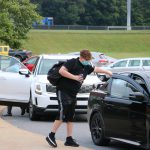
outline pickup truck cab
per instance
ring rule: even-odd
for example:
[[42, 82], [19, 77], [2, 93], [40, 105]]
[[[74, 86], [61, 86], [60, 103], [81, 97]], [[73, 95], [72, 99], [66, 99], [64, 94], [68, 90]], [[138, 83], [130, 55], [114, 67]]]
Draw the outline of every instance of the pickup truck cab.
[[0, 46], [0, 55], [4, 55], [8, 56], [6, 55], [12, 56], [17, 58], [21, 61], [23, 61], [28, 58], [32, 56], [32, 51], [20, 49], [18, 50], [12, 49], [8, 46]]
[[9, 51], [10, 47], [9, 49], [9, 46], [0, 46], [0, 54], [3, 55], [8, 55]]

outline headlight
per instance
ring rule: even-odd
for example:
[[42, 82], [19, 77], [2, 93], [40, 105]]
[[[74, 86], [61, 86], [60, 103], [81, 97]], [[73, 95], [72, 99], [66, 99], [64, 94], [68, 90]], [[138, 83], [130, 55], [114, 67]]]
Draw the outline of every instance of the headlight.
[[35, 89], [35, 93], [41, 95], [42, 93], [42, 88], [40, 84], [37, 84]]

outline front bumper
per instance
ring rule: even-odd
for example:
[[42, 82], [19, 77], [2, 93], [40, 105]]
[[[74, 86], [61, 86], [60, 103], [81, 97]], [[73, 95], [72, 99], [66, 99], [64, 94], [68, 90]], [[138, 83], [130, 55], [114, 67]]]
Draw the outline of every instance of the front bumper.
[[[55, 93], [44, 93], [46, 94], [39, 95], [37, 94], [33, 97], [32, 102], [33, 100], [33, 105], [35, 106], [37, 114], [38, 113], [43, 113], [54, 112], [58, 112], [58, 103], [57, 98]], [[89, 94], [78, 94], [77, 97], [77, 102], [75, 110], [75, 114], [76, 113], [84, 114], [87, 113], [87, 107]]]

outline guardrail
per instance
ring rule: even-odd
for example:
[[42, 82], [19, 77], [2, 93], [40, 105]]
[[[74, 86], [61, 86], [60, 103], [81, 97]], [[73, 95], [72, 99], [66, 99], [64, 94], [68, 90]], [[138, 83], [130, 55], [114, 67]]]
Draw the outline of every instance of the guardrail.
[[[127, 26], [94, 26], [78, 25], [55, 25], [51, 26], [43, 25], [37, 25], [32, 27], [34, 28], [32, 29], [36, 29], [51, 30], [127, 30]], [[131, 30], [150, 30], [150, 26], [131, 26]]]

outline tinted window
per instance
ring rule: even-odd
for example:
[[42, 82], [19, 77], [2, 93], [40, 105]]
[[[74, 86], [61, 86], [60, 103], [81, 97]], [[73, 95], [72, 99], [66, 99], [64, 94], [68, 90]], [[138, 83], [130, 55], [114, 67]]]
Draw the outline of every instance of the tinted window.
[[122, 98], [126, 98], [124, 99], [128, 98], [127, 99], [129, 98], [129, 94], [134, 92], [138, 92], [138, 90], [132, 85], [126, 81], [119, 79], [113, 79], [111, 89], [110, 95], [113, 97]]
[[150, 66], [150, 60], [142, 60], [143, 67], [144, 66]]
[[140, 60], [130, 60], [128, 65], [129, 67], [136, 66], [140, 66]]
[[134, 75], [133, 78], [148, 94], [149, 92], [149, 91], [145, 82], [144, 79], [136, 75]]
[[4, 51], [7, 52], [8, 51], [6, 46], [5, 48], [4, 46]]
[[0, 52], [2, 52], [2, 48], [0, 48]]
[[117, 62], [117, 63], [112, 66], [114, 67], [125, 67], [127, 63], [127, 61], [125, 60], [123, 61]]
[[37, 57], [35, 57], [30, 59], [25, 63], [30, 64], [35, 64], [37, 59], [39, 58]]

